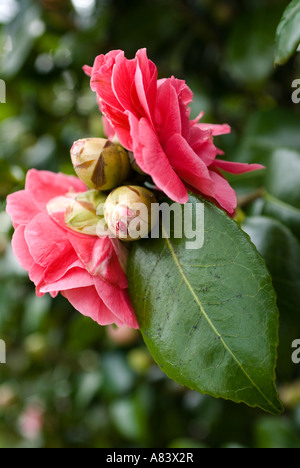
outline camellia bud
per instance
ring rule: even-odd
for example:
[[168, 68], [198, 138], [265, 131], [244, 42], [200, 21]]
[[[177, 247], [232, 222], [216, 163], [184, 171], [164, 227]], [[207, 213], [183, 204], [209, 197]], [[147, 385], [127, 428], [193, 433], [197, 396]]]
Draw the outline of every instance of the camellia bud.
[[110, 190], [122, 184], [128, 177], [130, 173], [130, 165], [127, 151], [120, 145], [103, 138], [88, 138], [76, 141], [71, 148], [71, 157], [74, 168], [78, 176], [89, 188], [103, 191]]
[[67, 208], [65, 214], [65, 224], [71, 229], [82, 234], [90, 235], [94, 236], [98, 235], [98, 229], [100, 223], [104, 224], [104, 218], [101, 214], [103, 205], [106, 199], [105, 195], [95, 190], [81, 193], [71, 200]]
[[143, 187], [137, 186], [122, 186], [111, 192], [104, 205], [104, 216], [109, 230], [120, 240], [129, 241], [137, 240], [146, 236], [155, 224], [158, 219], [151, 219], [152, 212], [151, 207], [152, 203], [157, 203], [155, 196], [151, 191]]
[[140, 168], [136, 162], [133, 152], [129, 151], [128, 153], [129, 159], [130, 164], [133, 170], [141, 175], [146, 175]]

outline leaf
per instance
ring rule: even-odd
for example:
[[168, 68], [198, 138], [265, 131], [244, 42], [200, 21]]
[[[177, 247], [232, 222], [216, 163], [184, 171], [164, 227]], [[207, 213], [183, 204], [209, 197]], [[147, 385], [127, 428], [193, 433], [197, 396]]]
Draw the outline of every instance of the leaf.
[[227, 45], [227, 71], [234, 79], [251, 86], [263, 83], [269, 77], [273, 70], [274, 38], [276, 29], [280, 16], [280, 12], [277, 7], [273, 7], [271, 16], [269, 6], [265, 7], [259, 7], [257, 11], [252, 12], [248, 11], [243, 15], [238, 17], [234, 23], [232, 29]]
[[287, 62], [290, 57], [295, 53], [300, 42], [300, 31], [299, 27], [300, 21], [300, 5], [299, 0], [293, 0], [288, 6], [285, 10], [276, 32], [275, 53], [275, 64], [282, 65]]
[[296, 424], [292, 421], [287, 419], [281, 418], [277, 418], [270, 416], [265, 416], [257, 421], [255, 428], [256, 448], [300, 448], [300, 441], [299, 432]]
[[[169, 377], [183, 385], [200, 392], [262, 408], [267, 411], [278, 414], [282, 409], [274, 383], [275, 377], [276, 351], [278, 340], [278, 314], [275, 295], [270, 278], [263, 261], [248, 237], [233, 220], [211, 203], [204, 201], [204, 246], [197, 250], [186, 250], [186, 238], [149, 239], [136, 242], [131, 253], [128, 273], [130, 294], [146, 345], [160, 367]], [[196, 205], [202, 200], [192, 194], [189, 201], [192, 205], [195, 222]]]
[[287, 149], [278, 149], [273, 152], [270, 158], [265, 184], [267, 192], [262, 202], [260, 200], [256, 214], [266, 215], [277, 219], [290, 228], [295, 235], [300, 239], [300, 186], [299, 182], [300, 178], [300, 152]]
[[300, 335], [299, 313], [300, 293], [300, 244], [289, 229], [278, 221], [267, 217], [259, 216], [254, 217], [248, 217], [243, 224], [243, 229], [249, 234], [251, 239], [264, 259], [273, 279], [273, 283], [277, 296], [277, 302], [280, 312], [280, 343], [278, 353], [277, 375], [280, 377], [281, 381], [286, 381], [293, 378], [295, 370], [295, 366], [291, 359], [291, 342]]
[[238, 146], [234, 156], [236, 161], [252, 163], [256, 162], [264, 164], [268, 167], [271, 154], [278, 148], [288, 148], [300, 151], [300, 134], [299, 130], [300, 122], [299, 114], [293, 112], [281, 109], [271, 109], [273, 110], [255, 112], [251, 116], [247, 124], [244, 135], [241, 142]]
[[300, 210], [300, 152], [287, 149], [279, 149], [273, 153], [266, 179], [266, 188], [268, 193], [282, 201], [283, 203], [288, 204]]

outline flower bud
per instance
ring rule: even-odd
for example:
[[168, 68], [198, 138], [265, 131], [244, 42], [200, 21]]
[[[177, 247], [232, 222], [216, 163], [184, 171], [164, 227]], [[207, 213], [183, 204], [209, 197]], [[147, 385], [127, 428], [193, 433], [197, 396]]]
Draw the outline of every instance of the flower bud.
[[130, 165], [127, 151], [120, 145], [103, 138], [88, 138], [76, 141], [71, 148], [71, 157], [74, 168], [78, 176], [89, 188], [103, 191], [110, 190], [122, 184], [128, 177], [130, 173]]
[[129, 151], [128, 153], [129, 159], [130, 164], [132, 169], [136, 172], [143, 176], [146, 175], [140, 168], [136, 162], [133, 152]]
[[106, 196], [95, 190], [90, 191], [78, 194], [74, 199], [71, 199], [65, 213], [65, 224], [71, 229], [82, 234], [96, 236], [98, 232], [97, 230], [99, 223], [104, 223], [104, 218], [101, 214], [101, 208], [106, 200]]
[[152, 212], [151, 207], [152, 203], [157, 203], [155, 196], [151, 191], [143, 187], [135, 186], [123, 186], [116, 189], [108, 196], [104, 205], [104, 216], [109, 230], [120, 240], [129, 241], [137, 240], [146, 236], [158, 219], [151, 219]]

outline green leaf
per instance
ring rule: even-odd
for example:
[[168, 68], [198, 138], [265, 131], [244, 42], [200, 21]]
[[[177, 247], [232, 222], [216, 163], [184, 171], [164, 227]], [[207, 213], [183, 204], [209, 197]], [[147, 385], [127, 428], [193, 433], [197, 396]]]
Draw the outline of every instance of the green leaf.
[[300, 152], [287, 149], [278, 149], [271, 154], [265, 184], [267, 192], [263, 200], [258, 207], [256, 214], [266, 215], [277, 219], [290, 228], [295, 235], [300, 239], [300, 186], [299, 182], [300, 178]]
[[287, 149], [279, 149], [273, 153], [266, 179], [266, 188], [269, 194], [285, 203], [290, 205], [300, 210], [300, 152]]
[[233, 25], [231, 33], [228, 41], [226, 54], [227, 58], [227, 71], [234, 79], [251, 86], [262, 83], [269, 77], [273, 70], [274, 40], [275, 31], [280, 17], [280, 13], [277, 7], [272, 7], [272, 14], [270, 14], [270, 6], [260, 8], [257, 11], [249, 12], [237, 18]]
[[290, 57], [295, 53], [300, 42], [300, 31], [299, 27], [300, 21], [300, 4], [299, 0], [293, 0], [288, 6], [285, 11], [280, 22], [276, 33], [275, 56], [275, 64], [282, 65], [287, 62]]
[[243, 229], [249, 234], [251, 239], [264, 259], [273, 279], [273, 283], [277, 296], [277, 302], [280, 312], [280, 343], [278, 351], [278, 357], [277, 374], [282, 382], [292, 379], [295, 371], [295, 366], [291, 359], [291, 342], [300, 335], [299, 313], [300, 293], [300, 244], [289, 229], [278, 221], [273, 219], [261, 216], [255, 217], [248, 217], [243, 224]]
[[234, 155], [235, 160], [241, 162], [253, 163], [255, 162], [265, 164], [268, 168], [270, 157], [277, 148], [288, 148], [300, 151], [300, 134], [299, 129], [300, 123], [300, 119], [297, 113], [281, 109], [271, 109], [273, 110], [254, 112], [250, 117], [240, 144], [237, 149]]
[[299, 431], [296, 425], [291, 421], [287, 419], [283, 418], [278, 418], [267, 416], [258, 420], [255, 428], [256, 446], [258, 448], [300, 448], [300, 438]]
[[[259, 407], [276, 415], [283, 410], [274, 384], [275, 376], [276, 352], [278, 341], [278, 313], [275, 296], [270, 277], [263, 261], [248, 237], [233, 220], [211, 203], [204, 201], [204, 246], [197, 250], [186, 250], [186, 239], [171, 238], [147, 239], [134, 244], [130, 258], [128, 275], [130, 294], [145, 342], [154, 359], [168, 376], [181, 384], [204, 393]], [[191, 194], [190, 199], [195, 219], [196, 206], [202, 200]]]

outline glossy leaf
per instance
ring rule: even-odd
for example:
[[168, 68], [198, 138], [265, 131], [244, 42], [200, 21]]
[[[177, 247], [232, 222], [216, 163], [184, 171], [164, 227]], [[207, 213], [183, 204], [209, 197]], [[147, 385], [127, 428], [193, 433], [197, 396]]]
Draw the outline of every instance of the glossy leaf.
[[[246, 234], [223, 212], [207, 201], [203, 201], [205, 210], [204, 233], [205, 237], [204, 246], [197, 250], [186, 250], [186, 239], [169, 238], [149, 239], [134, 244], [129, 264], [129, 287], [131, 296], [145, 342], [157, 363], [168, 376], [181, 384], [204, 393], [258, 407], [273, 413], [281, 413], [281, 406], [274, 386], [278, 327], [278, 314], [275, 295], [265, 264]], [[195, 214], [197, 204], [202, 201], [194, 195], [189, 197]]]
[[227, 46], [227, 62], [228, 73], [236, 79], [236, 80], [251, 86], [259, 84], [266, 80], [272, 72], [273, 66], [272, 55], [273, 57], [274, 38], [276, 27], [280, 18], [278, 8], [273, 6], [273, 13], [271, 16], [269, 6], [260, 8], [249, 16], [249, 12], [237, 19], [232, 29]]
[[290, 205], [295, 208], [300, 210], [300, 152], [286, 149], [279, 149], [273, 153], [266, 179], [266, 188], [269, 194], [285, 203]]
[[238, 146], [234, 156], [237, 161], [250, 163], [258, 162], [269, 167], [270, 158], [276, 148], [288, 148], [300, 151], [300, 134], [299, 130], [300, 120], [299, 115], [293, 112], [281, 109], [271, 109], [273, 110], [254, 112], [250, 117], [240, 144]]
[[300, 152], [287, 149], [278, 149], [273, 152], [270, 158], [267, 175], [265, 183], [266, 189], [266, 193], [262, 203], [259, 204], [256, 214], [266, 215], [275, 218], [279, 220], [292, 230], [295, 235], [300, 239], [300, 186], [299, 182], [300, 178]]
[[280, 343], [278, 353], [278, 360], [277, 373], [281, 381], [287, 381], [293, 377], [295, 366], [291, 359], [291, 342], [300, 335], [299, 313], [300, 293], [300, 243], [294, 236], [291, 231], [277, 220], [262, 216], [247, 217], [243, 224], [243, 229], [249, 234], [251, 239], [264, 259], [273, 279], [273, 283], [277, 296], [277, 301], [280, 312]]
[[299, 0], [293, 0], [288, 6], [285, 11], [279, 24], [276, 34], [275, 64], [282, 65], [287, 62], [290, 57], [296, 52], [297, 48], [300, 43], [300, 31], [299, 27], [300, 21], [300, 5]]

